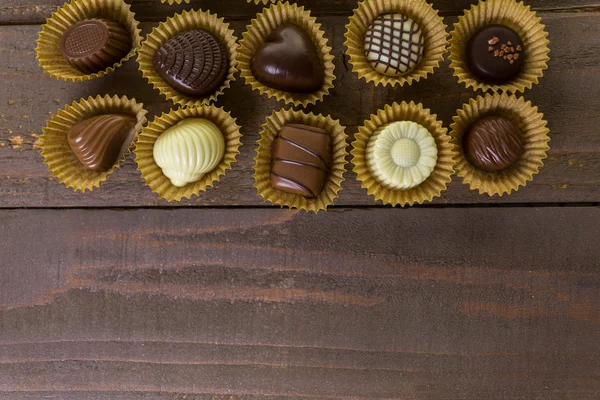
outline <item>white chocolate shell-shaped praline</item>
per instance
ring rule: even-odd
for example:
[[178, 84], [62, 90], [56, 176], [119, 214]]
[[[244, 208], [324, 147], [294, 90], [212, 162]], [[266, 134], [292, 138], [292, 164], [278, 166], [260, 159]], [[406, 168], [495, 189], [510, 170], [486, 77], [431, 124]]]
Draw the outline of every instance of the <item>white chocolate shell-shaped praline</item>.
[[437, 149], [435, 140], [429, 131], [419, 124], [411, 121], [400, 121], [385, 125], [376, 130], [369, 140], [366, 153], [367, 163], [369, 169], [374, 178], [389, 189], [409, 189], [417, 186], [426, 180], [432, 173], [437, 163]]
[[153, 156], [156, 163], [162, 170], [164, 175], [170, 179], [172, 184], [178, 188], [197, 181], [218, 166], [225, 153], [225, 142], [222, 133], [214, 123], [206, 119], [200, 118], [187, 118], [167, 130], [159, 136], [153, 148]]

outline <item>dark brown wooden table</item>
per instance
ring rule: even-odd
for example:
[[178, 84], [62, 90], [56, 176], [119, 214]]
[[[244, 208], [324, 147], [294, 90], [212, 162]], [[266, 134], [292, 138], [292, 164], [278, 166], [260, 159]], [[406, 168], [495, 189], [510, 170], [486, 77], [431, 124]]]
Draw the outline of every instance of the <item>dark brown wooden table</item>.
[[[550, 32], [552, 61], [543, 82], [524, 94], [546, 115], [551, 131], [551, 150], [545, 167], [526, 188], [506, 198], [480, 196], [455, 178], [445, 193], [431, 204], [405, 209], [391, 209], [372, 201], [349, 170], [337, 206], [316, 216], [281, 210], [263, 202], [252, 185], [252, 163], [260, 124], [281, 103], [261, 98], [239, 79], [218, 102], [238, 118], [244, 137], [240, 160], [215, 188], [180, 205], [162, 202], [144, 184], [132, 158], [99, 189], [84, 195], [62, 187], [45, 168], [36, 140], [49, 115], [74, 100], [96, 94], [130, 95], [143, 102], [152, 116], [173, 107], [143, 80], [133, 60], [111, 76], [86, 83], [67, 83], [44, 76], [33, 56], [40, 25], [63, 0], [1, 0], [0, 13], [0, 399], [194, 399], [198, 400], [453, 399], [600, 399], [600, 12], [599, 0], [530, 0]], [[336, 88], [323, 103], [308, 109], [341, 119], [351, 137], [364, 119], [386, 104], [399, 100], [421, 101], [449, 125], [458, 107], [476, 94], [458, 84], [446, 62], [426, 81], [392, 91], [363, 83], [350, 72], [343, 54], [344, 26], [358, 0], [302, 0], [321, 20], [336, 54]], [[190, 8], [210, 9], [229, 20], [239, 37], [259, 6], [240, 0], [193, 0], [190, 5], [166, 6], [155, 0], [133, 0], [133, 7], [146, 32], [175, 11]], [[450, 25], [473, 0], [434, 0]]]

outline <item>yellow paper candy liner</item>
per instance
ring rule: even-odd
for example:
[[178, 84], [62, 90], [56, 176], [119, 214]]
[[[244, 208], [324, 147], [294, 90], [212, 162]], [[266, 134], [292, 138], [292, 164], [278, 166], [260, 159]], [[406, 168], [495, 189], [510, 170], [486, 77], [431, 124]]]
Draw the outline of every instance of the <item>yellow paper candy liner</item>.
[[[126, 97], [112, 97], [108, 96], [84, 99], [67, 106], [53, 115], [42, 130], [41, 143], [42, 155], [48, 168], [59, 181], [75, 191], [81, 191], [92, 190], [100, 186], [122, 163], [131, 152], [136, 137], [146, 122], [147, 111], [143, 108], [143, 104]], [[117, 162], [109, 171], [97, 172], [86, 169], [75, 156], [68, 143], [68, 132], [72, 126], [84, 120], [99, 115], [113, 113], [135, 115], [137, 123], [122, 147], [122, 153]]]
[[[350, 18], [345, 35], [346, 39], [345, 44], [353, 72], [358, 74], [359, 79], [385, 86], [410, 85], [415, 81], [426, 79], [428, 75], [433, 73], [443, 60], [446, 53], [447, 41], [446, 26], [436, 10], [424, 0], [363, 0]], [[414, 20], [421, 28], [424, 34], [424, 52], [422, 60], [411, 72], [399, 77], [386, 76], [375, 71], [365, 55], [364, 45], [366, 32], [373, 21], [383, 14], [397, 13], [402, 14]]]
[[162, 3], [168, 3], [170, 5], [177, 4], [181, 4], [182, 2], [189, 3], [190, 3], [191, 0], [161, 0]]
[[[488, 94], [484, 97], [479, 96], [463, 106], [453, 118], [454, 122], [451, 126], [451, 142], [453, 146], [458, 176], [463, 178], [463, 183], [468, 184], [472, 190], [478, 190], [480, 194], [487, 194], [491, 196], [497, 194], [501, 196], [518, 190], [520, 186], [526, 186], [526, 182], [531, 180], [543, 165], [543, 161], [547, 156], [549, 137], [549, 130], [542, 114], [538, 112], [538, 108], [533, 106], [530, 101], [526, 102], [521, 98], [504, 94]], [[479, 119], [491, 115], [504, 116], [515, 122], [522, 134], [521, 138], [524, 146], [524, 151], [517, 163], [509, 169], [503, 171], [492, 173], [479, 170], [470, 164], [464, 154], [462, 144], [463, 134]]]
[[[138, 60], [143, 75], [154, 88], [167, 98], [184, 106], [191, 106], [196, 107], [214, 102], [235, 79], [237, 60], [237, 40], [232, 29], [229, 29], [229, 24], [224, 22], [223, 18], [218, 18], [218, 16], [207, 11], [193, 10], [177, 14], [160, 23], [144, 41], [139, 51]], [[190, 97], [178, 92], [162, 79], [153, 66], [153, 59], [156, 52], [163, 44], [176, 35], [193, 29], [202, 29], [212, 34], [226, 47], [229, 59], [229, 69], [227, 77], [221, 87], [209, 96], [204, 98], [198, 98]]]
[[[530, 6], [526, 6], [521, 2], [513, 0], [487, 0], [473, 6], [460, 17], [451, 34], [450, 45], [450, 65], [459, 82], [465, 84], [467, 88], [471, 87], [475, 90], [481, 89], [487, 91], [521, 93], [538, 83], [544, 72], [548, 68], [547, 63], [549, 61], [548, 34], [536, 13], [530, 10]], [[491, 85], [480, 81], [468, 71], [464, 59], [467, 43], [472, 35], [481, 28], [492, 24], [498, 24], [508, 26], [517, 32], [523, 41], [525, 52], [525, 62], [522, 70], [518, 77], [509, 83], [501, 85]]]
[[[357, 175], [357, 179], [362, 182], [362, 187], [367, 189], [368, 194], [374, 196], [375, 200], [380, 200], [385, 204], [390, 204], [394, 206], [403, 206], [423, 203], [439, 196], [449, 183], [454, 172], [454, 164], [452, 146], [446, 130], [435, 114], [431, 114], [429, 109], [424, 109], [422, 105], [411, 102], [394, 103], [380, 110], [360, 127], [353, 143], [352, 156], [353, 170]], [[403, 190], [388, 188], [376, 180], [369, 170], [366, 159], [366, 150], [371, 136], [379, 127], [397, 121], [413, 121], [425, 127], [434, 137], [438, 153], [437, 163], [431, 175], [422, 183], [414, 188]]]
[[[207, 106], [181, 108], [172, 110], [167, 114], [157, 117], [144, 128], [138, 138], [135, 148], [136, 161], [141, 174], [147, 185], [161, 198], [171, 201], [176, 201], [196, 195], [210, 187], [229, 169], [236, 160], [241, 144], [240, 126], [236, 125], [236, 119], [232, 118], [230, 113], [211, 105]], [[199, 181], [191, 183], [183, 187], [175, 187], [163, 173], [161, 168], [156, 164], [153, 154], [154, 145], [159, 136], [166, 130], [187, 118], [203, 118], [209, 120], [219, 127], [225, 140], [225, 153], [223, 158], [216, 168], [202, 177]]]
[[[283, 109], [275, 112], [266, 119], [266, 123], [262, 127], [257, 154], [255, 158], [254, 174], [255, 184], [259, 194], [264, 200], [283, 207], [287, 207], [316, 213], [321, 210], [325, 210], [329, 206], [333, 204], [340, 190], [345, 170], [347, 151], [345, 127], [340, 124], [338, 120], [334, 120], [329, 116], [317, 115], [289, 109]], [[271, 187], [270, 181], [272, 150], [272, 144], [277, 134], [285, 125], [294, 123], [307, 125], [323, 129], [331, 135], [332, 153], [332, 164], [330, 174], [320, 195], [316, 198], [310, 199], [278, 190]]]
[[[130, 6], [122, 0], [75, 0], [57, 9], [42, 27], [37, 43], [36, 52], [36, 58], [44, 72], [55, 78], [71, 81], [87, 81], [110, 74], [135, 55], [142, 41], [141, 32], [138, 21], [134, 20], [135, 14], [130, 10]], [[91, 18], [102, 18], [111, 19], [122, 23], [128, 30], [132, 39], [132, 47], [128, 55], [118, 63], [99, 72], [87, 74], [70, 64], [61, 54], [59, 46], [60, 40], [68, 28], [80, 21]]]
[[[238, 55], [239, 68], [246, 83], [251, 86], [253, 90], [258, 90], [261, 95], [266, 94], [269, 98], [273, 97], [277, 99], [296, 106], [314, 104], [318, 101], [322, 101], [333, 87], [333, 81], [335, 80], [332, 50], [327, 44], [328, 40], [324, 37], [324, 32], [321, 28], [321, 24], [316, 22], [316, 18], [311, 16], [311, 12], [293, 3], [286, 2], [273, 4], [252, 20], [241, 40]], [[251, 61], [258, 48], [263, 45], [267, 36], [283, 23], [293, 23], [303, 28], [310, 36], [314, 43], [324, 65], [325, 75], [325, 80], [322, 88], [318, 92], [307, 94], [291, 93], [274, 89], [260, 83], [253, 75], [251, 71]]]

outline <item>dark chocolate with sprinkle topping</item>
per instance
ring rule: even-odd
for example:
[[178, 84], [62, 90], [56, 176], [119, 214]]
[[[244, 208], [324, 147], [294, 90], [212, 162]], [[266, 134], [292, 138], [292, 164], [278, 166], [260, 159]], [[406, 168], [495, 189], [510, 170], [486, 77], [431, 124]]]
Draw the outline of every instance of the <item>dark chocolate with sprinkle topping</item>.
[[203, 30], [192, 30], [177, 35], [171, 38], [158, 49], [153, 60], [153, 64], [160, 77], [177, 91], [187, 96], [199, 98], [207, 96], [216, 91], [224, 83], [229, 67], [229, 62], [226, 49], [211, 33]]
[[492, 84], [503, 84], [511, 81], [518, 77], [523, 67], [525, 60], [524, 44], [517, 32], [507, 26], [499, 25], [489, 25], [477, 31], [468, 41], [465, 55], [467, 66], [470, 72], [481, 81]]
[[332, 153], [330, 135], [324, 130], [314, 127], [297, 124], [288, 124], [278, 133], [272, 145], [271, 176], [271, 186], [281, 191], [309, 198], [317, 198], [322, 191], [328, 178], [332, 159]]

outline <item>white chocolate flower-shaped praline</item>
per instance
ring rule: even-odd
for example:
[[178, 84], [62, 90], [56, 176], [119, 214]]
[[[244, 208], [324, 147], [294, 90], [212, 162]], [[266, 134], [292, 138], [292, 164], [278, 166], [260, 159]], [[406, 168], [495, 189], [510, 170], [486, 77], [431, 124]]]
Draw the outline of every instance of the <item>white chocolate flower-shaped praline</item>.
[[437, 149], [435, 140], [429, 131], [419, 124], [411, 121], [399, 121], [382, 126], [373, 133], [369, 141], [366, 152], [367, 165], [374, 178], [389, 189], [409, 189], [417, 186], [426, 180], [432, 173], [437, 163]]
[[153, 155], [156, 163], [162, 170], [165, 176], [169, 178], [174, 186], [181, 187], [199, 180], [205, 175], [217, 167], [224, 156], [225, 148], [225, 143], [222, 133], [216, 125], [208, 120], [200, 118], [187, 118], [167, 130], [158, 137], [153, 149]]

